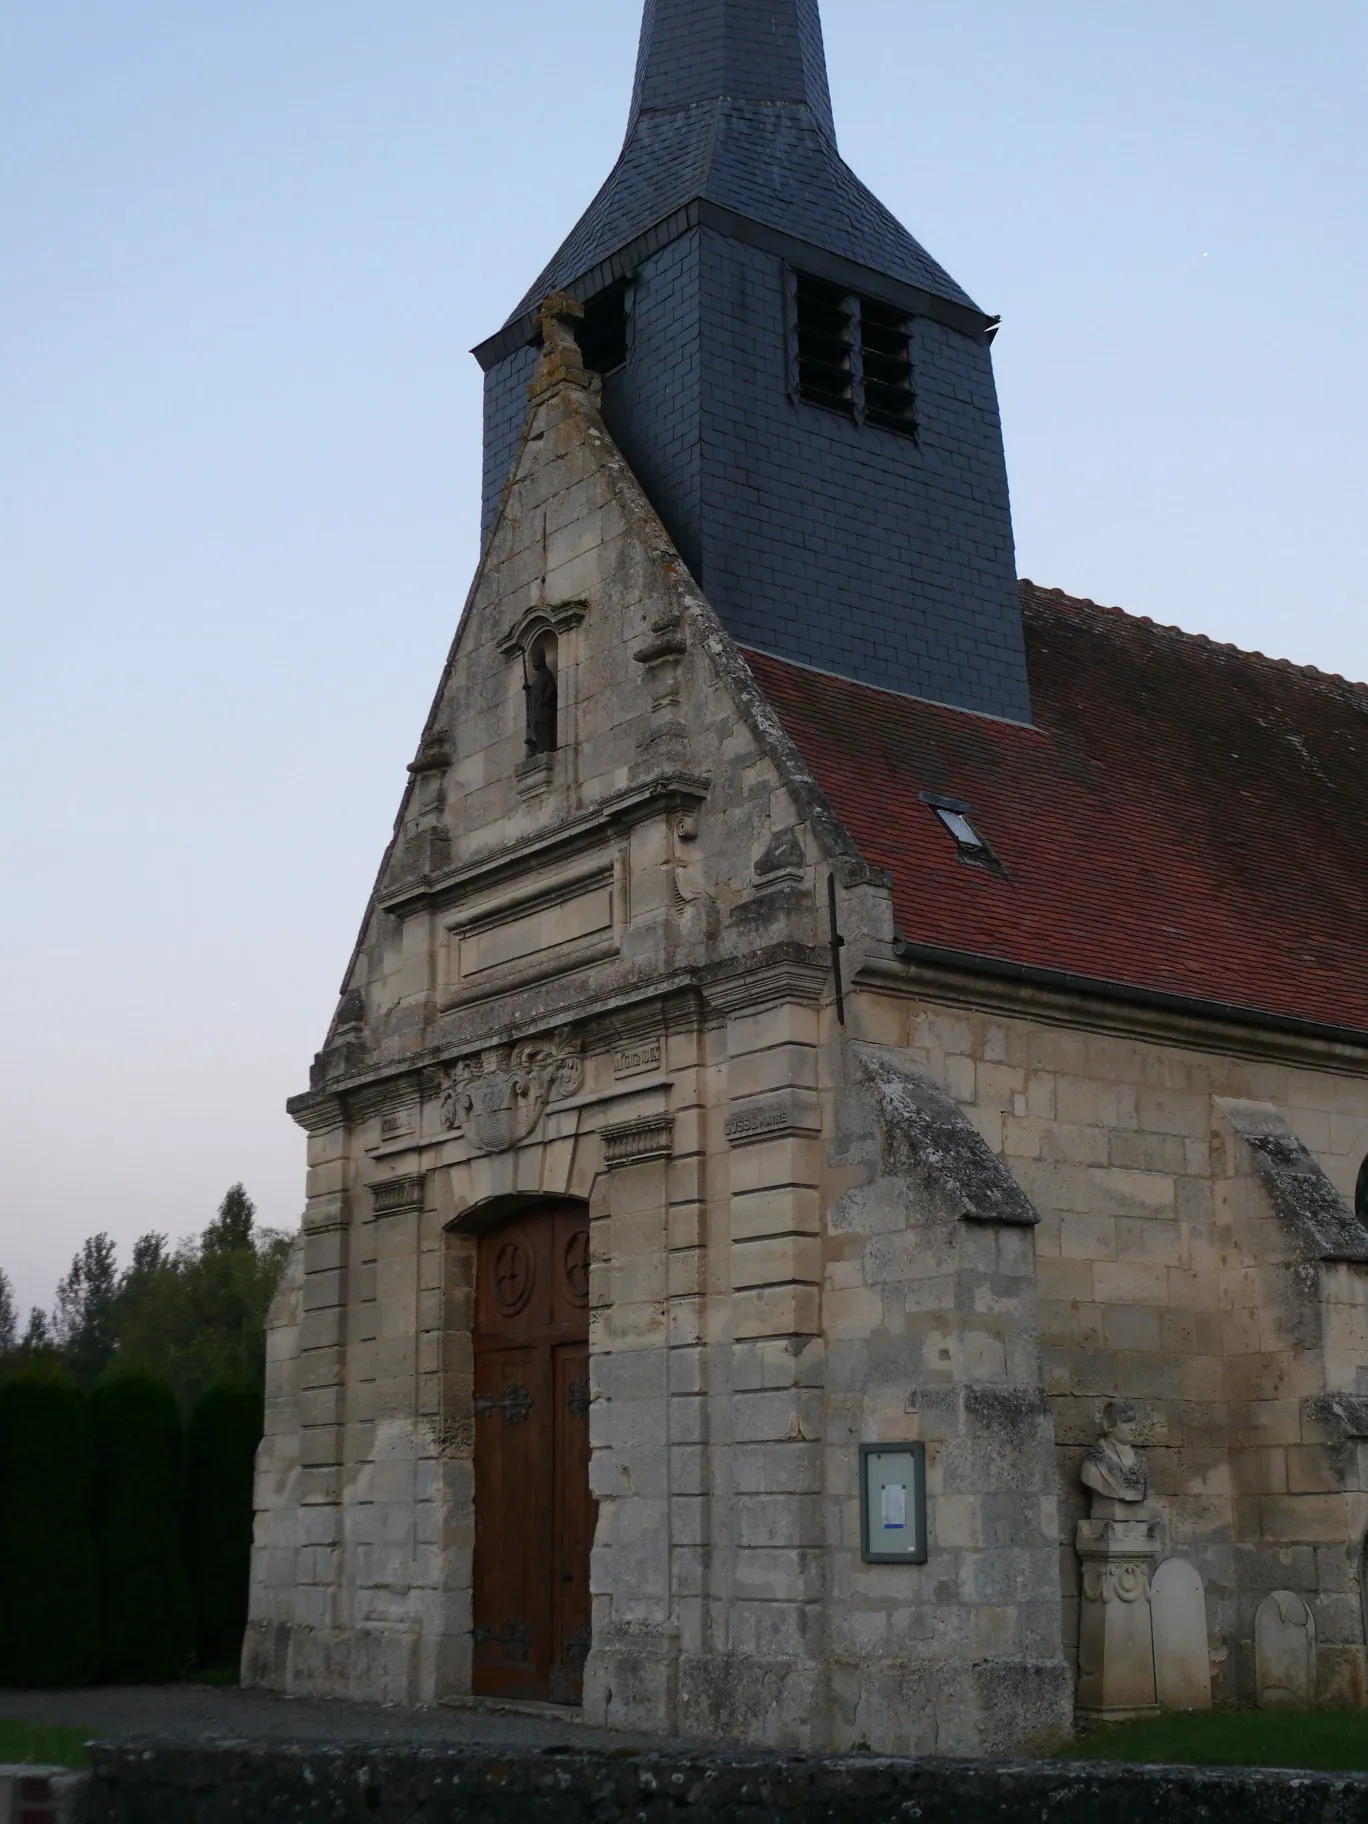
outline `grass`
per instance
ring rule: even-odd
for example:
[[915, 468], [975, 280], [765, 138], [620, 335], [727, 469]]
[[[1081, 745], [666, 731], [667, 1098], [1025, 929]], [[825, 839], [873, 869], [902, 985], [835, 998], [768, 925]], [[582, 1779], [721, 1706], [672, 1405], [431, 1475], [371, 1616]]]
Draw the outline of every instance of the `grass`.
[[1277, 1711], [1174, 1714], [1113, 1725], [1081, 1738], [1060, 1752], [1060, 1758], [1204, 1766], [1248, 1766], [1337, 1771], [1368, 1770], [1368, 1711], [1344, 1710], [1298, 1713]]
[[226, 1687], [238, 1688], [240, 1684], [240, 1666], [236, 1663], [231, 1664], [198, 1668], [190, 1672], [185, 1682], [199, 1686]]
[[30, 1722], [0, 1717], [0, 1764], [24, 1764], [75, 1767], [85, 1767], [88, 1763], [84, 1745], [93, 1733], [87, 1729]]

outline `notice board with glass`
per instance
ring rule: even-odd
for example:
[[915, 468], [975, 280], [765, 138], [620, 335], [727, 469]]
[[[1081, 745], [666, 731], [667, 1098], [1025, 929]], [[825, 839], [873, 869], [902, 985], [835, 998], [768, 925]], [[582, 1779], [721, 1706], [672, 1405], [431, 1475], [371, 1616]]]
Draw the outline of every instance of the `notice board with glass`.
[[861, 1445], [860, 1455], [861, 1493], [861, 1540], [863, 1561], [873, 1563], [924, 1563], [928, 1555], [926, 1518], [925, 1447], [922, 1443]]

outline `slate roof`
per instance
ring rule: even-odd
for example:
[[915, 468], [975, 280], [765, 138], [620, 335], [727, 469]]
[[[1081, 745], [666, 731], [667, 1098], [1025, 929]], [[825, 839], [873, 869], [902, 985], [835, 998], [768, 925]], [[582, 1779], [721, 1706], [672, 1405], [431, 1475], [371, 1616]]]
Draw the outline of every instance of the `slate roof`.
[[616, 166], [578, 224], [507, 321], [513, 323], [552, 289], [567, 286], [673, 212], [701, 199], [974, 310], [978, 307], [843, 163], [836, 148], [817, 0], [647, 0], [628, 131]]
[[628, 134], [643, 114], [725, 96], [743, 100], [803, 102], [810, 108], [819, 127], [834, 144], [836, 136], [829, 89], [818, 0], [645, 0]]
[[[892, 871], [898, 929], [916, 945], [1368, 1034], [1368, 687], [1240, 650], [1025, 582], [1020, 586], [1036, 726], [1030, 728], [870, 688], [758, 653], [745, 655], [781, 721], [867, 859]], [[959, 860], [953, 839], [920, 795], [926, 791], [969, 803], [970, 820], [1007, 868], [1006, 879]]]

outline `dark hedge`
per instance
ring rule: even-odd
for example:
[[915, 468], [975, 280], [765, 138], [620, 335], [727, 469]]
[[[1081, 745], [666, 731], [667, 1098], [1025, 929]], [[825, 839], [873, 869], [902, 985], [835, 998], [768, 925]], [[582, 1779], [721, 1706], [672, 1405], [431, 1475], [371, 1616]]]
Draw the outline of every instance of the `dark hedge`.
[[86, 1400], [77, 1385], [61, 1371], [36, 1369], [16, 1374], [0, 1386], [0, 1683], [16, 1687], [89, 1684], [98, 1675], [101, 1658], [100, 1598], [90, 1516], [93, 1468], [92, 1442]]
[[259, 1384], [222, 1383], [208, 1390], [196, 1404], [189, 1426], [185, 1542], [194, 1609], [196, 1657], [203, 1666], [226, 1665], [239, 1659], [247, 1618], [253, 1523], [253, 1481], [255, 1453], [263, 1432], [263, 1393]]
[[184, 1439], [174, 1398], [168, 1386], [144, 1373], [115, 1370], [97, 1385], [90, 1397], [96, 1466], [94, 1528], [100, 1587], [105, 1679], [118, 1683], [159, 1683], [183, 1677], [192, 1659], [192, 1618], [183, 1551]]

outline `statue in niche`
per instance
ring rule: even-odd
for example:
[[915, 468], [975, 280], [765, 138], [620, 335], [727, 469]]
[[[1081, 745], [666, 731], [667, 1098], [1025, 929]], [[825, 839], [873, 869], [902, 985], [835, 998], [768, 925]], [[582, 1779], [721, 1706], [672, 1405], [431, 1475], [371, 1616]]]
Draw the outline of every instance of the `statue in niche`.
[[539, 641], [530, 652], [530, 671], [525, 671], [526, 723], [525, 745], [529, 756], [551, 753], [557, 748], [557, 686], [555, 676], [548, 663], [544, 646]]
[[1109, 1401], [1103, 1411], [1102, 1435], [1085, 1455], [1080, 1477], [1095, 1498], [1130, 1504], [1144, 1504], [1149, 1494], [1148, 1473], [1144, 1457], [1135, 1447], [1136, 1409], [1128, 1400]]

